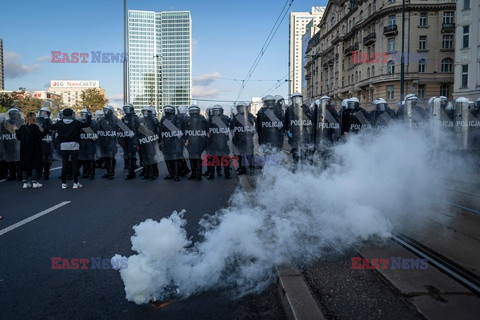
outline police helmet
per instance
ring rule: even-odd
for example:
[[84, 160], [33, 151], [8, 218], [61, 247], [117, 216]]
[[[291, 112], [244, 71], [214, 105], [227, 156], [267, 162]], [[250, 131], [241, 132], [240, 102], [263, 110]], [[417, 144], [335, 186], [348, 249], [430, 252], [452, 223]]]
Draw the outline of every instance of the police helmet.
[[124, 114], [129, 115], [135, 114], [134, 113], [134, 106], [132, 104], [128, 103], [123, 106], [123, 110]]
[[200, 109], [197, 105], [193, 105], [188, 108], [188, 113], [189, 111], [190, 116], [195, 115], [199, 115], [200, 113]]
[[347, 108], [350, 109], [358, 109], [360, 107], [359, 100], [357, 97], [353, 97], [347, 100]]
[[248, 103], [244, 101], [240, 101], [235, 103], [235, 107], [238, 113], [243, 114], [247, 111], [247, 109]]
[[224, 110], [222, 106], [220, 105], [216, 105], [212, 107], [211, 112], [213, 116], [218, 116], [223, 115]]
[[382, 98], [381, 98], [374, 100], [375, 110], [378, 111], [386, 111], [388, 106], [387, 102]]
[[105, 117], [109, 117], [113, 116], [114, 112], [114, 110], [113, 106], [109, 105], [106, 106], [102, 108], [102, 109]]
[[[165, 115], [175, 115], [175, 108], [171, 105], [166, 105], [165, 107], [164, 105], [163, 111]], [[153, 112], [152, 113], [153, 115]]]

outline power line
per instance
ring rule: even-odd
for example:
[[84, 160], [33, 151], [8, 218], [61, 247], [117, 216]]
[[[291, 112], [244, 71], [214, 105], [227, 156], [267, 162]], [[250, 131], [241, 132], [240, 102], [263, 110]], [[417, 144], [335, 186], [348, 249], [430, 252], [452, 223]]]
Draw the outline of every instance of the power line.
[[[194, 78], [196, 77], [200, 77], [209, 78], [226, 80], [237, 81], [242, 81], [244, 80], [233, 78], [219, 77], [215, 76], [205, 75], [195, 75]], [[265, 82], [275, 82], [283, 80], [284, 79], [251, 79], [248, 81]]]
[[287, 0], [284, 5], [272, 28], [263, 45], [252, 66], [248, 72], [246, 76], [242, 82], [242, 84], [236, 99], [238, 100], [244, 89], [246, 85], [250, 79], [258, 65], [260, 61], [270, 44], [289, 10], [295, 0]]
[[278, 88], [282, 84], [287, 81], [288, 81], [287, 76], [288, 78], [288, 72], [283, 78], [279, 80], [268, 89], [265, 92], [262, 96], [262, 97], [267, 95], [271, 92]]

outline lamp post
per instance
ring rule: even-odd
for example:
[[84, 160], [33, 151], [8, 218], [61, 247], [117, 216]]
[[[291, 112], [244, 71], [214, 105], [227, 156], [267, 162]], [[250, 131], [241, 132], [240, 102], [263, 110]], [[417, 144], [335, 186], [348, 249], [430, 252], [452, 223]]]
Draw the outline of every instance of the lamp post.
[[402, 0], [402, 45], [401, 64], [400, 85], [400, 103], [404, 100], [405, 92], [405, 87], [404, 83], [405, 79], [405, 60], [404, 62], [405, 54], [405, 0]]
[[[158, 112], [160, 111], [159, 108], [159, 99], [158, 101], [159, 92], [162, 92], [162, 107], [164, 102], [163, 97], [163, 90], [159, 90], [159, 86], [158, 80], [157, 73], [155, 72], [155, 82], [157, 90], [156, 95], [156, 107]], [[160, 73], [159, 71], [160, 77], [160, 83], [163, 87], [163, 81], [161, 64], [158, 63], [158, 58], [160, 58], [163, 56], [160, 54], [153, 55], [155, 56], [156, 62], [157, 67], [155, 71], [159, 70], [158, 69], [158, 66], [160, 69]]]
[[124, 52], [123, 52], [125, 57], [123, 63], [123, 101], [125, 105], [127, 102], [127, 60], [126, 62], [127, 56], [126, 57], [127, 47], [127, 15], [126, 4], [126, 0], [124, 0], [124, 15], [123, 19], [124, 29]]

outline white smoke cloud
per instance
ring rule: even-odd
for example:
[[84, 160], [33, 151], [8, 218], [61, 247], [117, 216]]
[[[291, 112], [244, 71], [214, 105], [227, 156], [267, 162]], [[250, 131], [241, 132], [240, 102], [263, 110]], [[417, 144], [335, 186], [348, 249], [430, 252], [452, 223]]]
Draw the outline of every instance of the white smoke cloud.
[[126, 298], [138, 304], [168, 298], [176, 288], [182, 298], [213, 288], [230, 288], [240, 295], [261, 290], [274, 280], [273, 267], [280, 264], [300, 262], [307, 263], [319, 258], [327, 251], [345, 249], [366, 239], [387, 237], [406, 222], [420, 225], [427, 214], [428, 199], [438, 183], [437, 172], [447, 172], [446, 167], [439, 171], [440, 162], [431, 160], [432, 150], [423, 132], [389, 132], [377, 136], [359, 135], [350, 137], [346, 143], [339, 144], [334, 150], [334, 161], [326, 168], [306, 166], [293, 173], [286, 167], [265, 167], [254, 193], [250, 195], [239, 189], [233, 195], [229, 206], [210, 216], [206, 216], [200, 223], [202, 240], [192, 244], [186, 234], [184, 212], [175, 212], [160, 221], [147, 220], [134, 227], [135, 234], [132, 238], [132, 249], [138, 253], [128, 258], [128, 268], [119, 271], [125, 285]]

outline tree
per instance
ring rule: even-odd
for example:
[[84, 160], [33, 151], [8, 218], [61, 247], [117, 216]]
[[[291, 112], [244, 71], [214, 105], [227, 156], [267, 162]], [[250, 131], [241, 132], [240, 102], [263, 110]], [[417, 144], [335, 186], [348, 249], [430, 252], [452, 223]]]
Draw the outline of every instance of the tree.
[[31, 112], [37, 113], [41, 107], [42, 103], [41, 99], [34, 98], [30, 96], [27, 95], [22, 98], [15, 101], [22, 112], [24, 114]]
[[84, 108], [86, 108], [92, 113], [103, 108], [108, 102], [108, 100], [98, 88], [90, 88], [82, 91], [80, 96], [80, 100], [72, 107], [76, 110], [74, 111], [79, 111]]
[[7, 110], [14, 106], [14, 100], [11, 94], [7, 93], [0, 93], [0, 113], [3, 113], [9, 111]]

